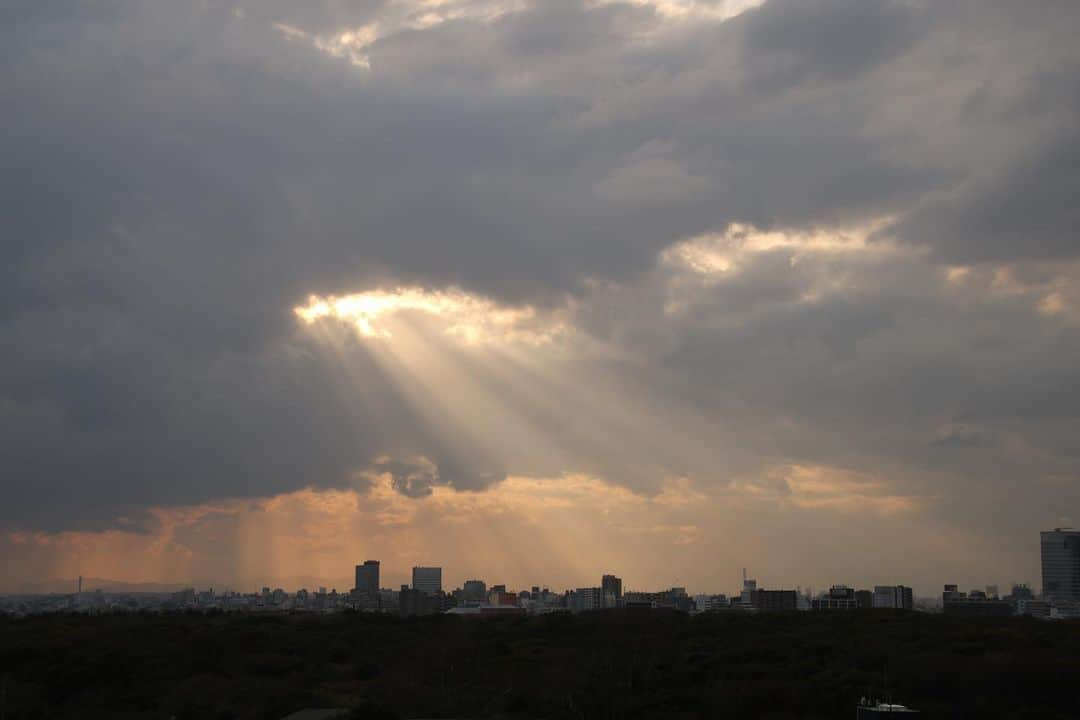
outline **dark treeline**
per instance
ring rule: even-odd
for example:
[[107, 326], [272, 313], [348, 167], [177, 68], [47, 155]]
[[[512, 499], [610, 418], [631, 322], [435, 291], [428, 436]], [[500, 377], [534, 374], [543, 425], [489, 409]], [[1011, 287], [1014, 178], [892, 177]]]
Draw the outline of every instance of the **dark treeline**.
[[388, 616], [345, 614], [325, 616], [184, 615], [48, 616], [0, 620], [0, 679], [4, 718], [275, 718], [306, 707], [351, 707], [353, 718], [469, 717], [663, 718], [852, 717], [859, 696], [889, 686], [895, 700], [923, 710], [926, 718], [1080, 717], [1080, 622], [1046, 623], [1023, 618], [962, 618], [882, 611], [761, 615], [686, 615], [663, 612], [609, 612], [484, 620], [441, 616], [403, 620]]

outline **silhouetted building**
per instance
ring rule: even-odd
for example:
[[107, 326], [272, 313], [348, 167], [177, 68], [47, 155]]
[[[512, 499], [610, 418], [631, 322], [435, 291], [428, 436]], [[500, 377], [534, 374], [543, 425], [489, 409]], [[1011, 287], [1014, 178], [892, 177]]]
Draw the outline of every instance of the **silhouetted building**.
[[505, 606], [486, 605], [471, 602], [464, 605], [449, 609], [445, 612], [448, 614], [466, 617], [493, 617], [523, 615], [526, 609], [516, 606], [503, 605]]
[[499, 593], [492, 593], [489, 597], [489, 604], [495, 606], [517, 606], [519, 602], [518, 594], [514, 592], [501, 592]]
[[743, 570], [743, 587], [739, 599], [742, 604], [748, 606], [752, 606], [752, 594], [757, 588], [756, 580], [747, 578], [745, 567]]
[[438, 598], [415, 588], [410, 588], [406, 585], [402, 585], [398, 595], [399, 607], [399, 614], [403, 617], [430, 615], [439, 611]]
[[414, 567], [412, 571], [412, 584], [413, 588], [421, 592], [433, 595], [440, 593], [442, 589], [442, 567]]
[[487, 587], [484, 581], [474, 579], [465, 581], [463, 588], [463, 597], [466, 601], [473, 602], [482, 602], [486, 600], [487, 596]]
[[1053, 530], [1041, 532], [1041, 557], [1044, 599], [1065, 601], [1080, 602], [1080, 531], [1069, 529], [1057, 528]]
[[605, 602], [610, 595], [614, 600], [612, 606], [616, 606], [621, 604], [622, 596], [622, 582], [621, 578], [608, 574], [602, 576], [601, 592]]
[[1014, 584], [1010, 593], [1005, 599], [1013, 605], [1016, 613], [1021, 615], [1034, 613], [1027, 612], [1027, 604], [1035, 599], [1034, 594], [1026, 584]]
[[361, 565], [355, 566], [355, 583], [354, 590], [357, 595], [363, 595], [369, 597], [377, 597], [380, 586], [380, 565], [379, 561], [373, 560], [367, 560]]
[[1010, 603], [1000, 600], [963, 599], [946, 603], [943, 608], [944, 614], [955, 615], [972, 615], [1005, 617], [1013, 615], [1013, 607]]
[[694, 609], [694, 602], [683, 587], [674, 587], [660, 592], [628, 592], [624, 594], [623, 603], [625, 607], [643, 608], [648, 607], [662, 609], [673, 609], [688, 613]]
[[456, 599], [452, 594], [448, 594], [443, 592], [439, 592], [434, 596], [430, 596], [434, 607], [440, 612], [444, 612], [455, 607], [457, 607], [458, 603]]
[[842, 585], [832, 586], [828, 592], [812, 600], [812, 610], [852, 610], [858, 608], [858, 602], [855, 594], [855, 590]]
[[579, 588], [569, 593], [567, 599], [567, 606], [570, 611], [575, 613], [601, 609], [601, 592], [600, 588]]
[[695, 609], [699, 612], [704, 612], [726, 610], [730, 607], [727, 596], [723, 594], [700, 594], [693, 597]]
[[645, 610], [654, 609], [657, 607], [655, 602], [642, 596], [646, 594], [639, 593], [627, 594], [624, 600], [624, 607], [631, 610]]
[[956, 585], [945, 585], [942, 597], [944, 613], [952, 615], [1005, 616], [1013, 615], [1014, 609], [1013, 604], [1006, 600], [988, 598], [985, 592], [980, 590], [974, 590], [969, 593], [959, 592]]
[[399, 606], [399, 595], [398, 591], [391, 588], [379, 589], [379, 607], [388, 610]]
[[1051, 615], [1052, 607], [1050, 602], [1030, 597], [1015, 598], [1013, 604], [1016, 615], [1023, 615], [1041, 618], [1049, 618]]
[[797, 593], [793, 590], [773, 590], [755, 589], [751, 595], [751, 605], [759, 612], [774, 612], [793, 611], [797, 610]]
[[901, 585], [896, 586], [875, 586], [873, 594], [873, 608], [880, 608], [904, 609], [909, 610], [913, 608], [913, 594], [911, 588]]

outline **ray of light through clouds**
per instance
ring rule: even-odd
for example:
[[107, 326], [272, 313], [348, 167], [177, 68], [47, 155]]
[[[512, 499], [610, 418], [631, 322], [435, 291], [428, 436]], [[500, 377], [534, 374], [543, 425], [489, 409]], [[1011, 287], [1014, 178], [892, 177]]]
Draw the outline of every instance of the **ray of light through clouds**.
[[731, 591], [745, 565], [767, 586], [898, 583], [929, 593], [942, 583], [1038, 582], [1037, 533], [1080, 502], [1080, 249], [1076, 197], [1080, 196], [1080, 10], [1068, 2], [873, 0], [380, 0], [373, 2], [16, 2], [0, 10], [0, 148], [7, 212], [0, 216], [0, 488], [0, 590], [81, 574], [118, 580], [347, 588], [353, 563], [377, 557], [391, 586], [414, 564], [441, 564], [451, 585], [471, 575], [519, 586], [575, 587], [613, 570], [631, 587]]

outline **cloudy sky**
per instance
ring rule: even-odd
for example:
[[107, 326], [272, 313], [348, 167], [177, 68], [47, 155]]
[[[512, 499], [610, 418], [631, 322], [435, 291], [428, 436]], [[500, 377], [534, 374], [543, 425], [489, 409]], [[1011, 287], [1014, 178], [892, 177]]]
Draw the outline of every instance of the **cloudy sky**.
[[768, 588], [904, 582], [929, 595], [942, 584], [1040, 583], [1037, 531], [1080, 516], [1080, 7], [1072, 0], [322, 0], [303, 4], [284, 0], [13, 0], [0, 6], [0, 412], [0, 590], [82, 575], [126, 581], [348, 586], [353, 563], [380, 558], [385, 586], [405, 582], [412, 564], [442, 564], [449, 585], [474, 576], [518, 586], [575, 587], [616, 571], [630, 588], [734, 591], [744, 565]]

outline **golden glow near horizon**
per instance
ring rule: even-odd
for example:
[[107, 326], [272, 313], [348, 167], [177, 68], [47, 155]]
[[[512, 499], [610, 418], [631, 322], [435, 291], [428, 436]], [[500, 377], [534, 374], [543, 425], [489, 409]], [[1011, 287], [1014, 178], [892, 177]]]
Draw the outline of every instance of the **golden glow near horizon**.
[[[821, 465], [779, 468], [788, 485], [783, 492], [766, 491], [752, 484], [710, 489], [683, 477], [666, 478], [655, 493], [646, 494], [585, 473], [551, 477], [511, 476], [481, 492], [463, 492], [441, 485], [422, 497], [406, 497], [394, 488], [391, 475], [375, 467], [357, 474], [357, 488], [305, 489], [262, 498], [226, 499], [203, 505], [151, 509], [157, 525], [148, 531], [127, 530], [9, 533], [0, 539], [19, 549], [20, 559], [11, 569], [14, 576], [46, 567], [49, 578], [83, 575], [121, 581], [187, 582], [224, 580], [250, 589], [265, 584], [298, 587], [302, 584], [347, 582], [351, 568], [360, 557], [379, 557], [388, 576], [404, 577], [411, 565], [430, 563], [445, 566], [450, 587], [471, 576], [523, 587], [540, 582], [556, 587], [580, 585], [605, 570], [617, 570], [637, 588], [676, 583], [701, 588], [724, 587], [693, 553], [674, 550], [692, 545], [712, 549], [714, 560], [734, 573], [740, 562], [761, 563], [781, 555], [788, 539], [759, 524], [760, 513], [782, 512], [791, 505], [814, 516], [805, 524], [788, 515], [786, 532], [817, 537], [821, 521], [837, 527], [827, 540], [838, 549], [872, 527], [879, 537], [899, 537], [910, 531], [904, 515], [912, 506], [885, 492], [879, 481]], [[747, 539], [746, 548], [724, 541], [728, 532]]]
[[363, 337], [388, 339], [393, 337], [393, 332], [387, 325], [393, 316], [400, 313], [414, 312], [438, 318], [445, 324], [444, 333], [468, 344], [513, 341], [535, 344], [546, 343], [566, 330], [566, 326], [555, 317], [544, 317], [532, 306], [505, 306], [485, 297], [452, 288], [447, 290], [427, 290], [417, 287], [400, 287], [390, 290], [376, 290], [341, 296], [310, 296], [307, 304], [294, 308], [295, 314], [308, 325], [323, 319], [336, 319], [350, 322]]

